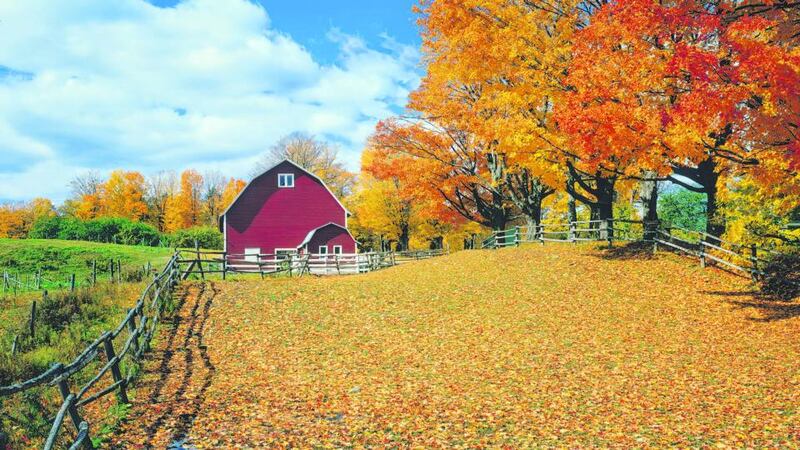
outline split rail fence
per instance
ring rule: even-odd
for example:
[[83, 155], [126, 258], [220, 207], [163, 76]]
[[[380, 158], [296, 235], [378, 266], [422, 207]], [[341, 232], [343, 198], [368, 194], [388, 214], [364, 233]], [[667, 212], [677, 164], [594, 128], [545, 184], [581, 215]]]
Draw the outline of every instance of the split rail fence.
[[[180, 279], [179, 256], [177, 251], [166, 265], [145, 288], [135, 306], [130, 309], [124, 320], [112, 331], [105, 332], [87, 347], [69, 364], [55, 364], [47, 371], [31, 379], [8, 386], [0, 387], [0, 397], [6, 397], [42, 386], [57, 387], [63, 401], [54, 419], [43, 448], [47, 450], [53, 449], [62, 435], [65, 422], [69, 419], [76, 431], [69, 446], [70, 450], [82, 448], [93, 449], [89, 433], [89, 425], [81, 413], [81, 408], [115, 392], [120, 403], [128, 403], [126, 389], [136, 375], [132, 365], [128, 366], [127, 374], [123, 375], [123, 362], [136, 362], [148, 351], [159, 321], [172, 296], [175, 287]], [[97, 372], [88, 374], [84, 371], [96, 368], [95, 361], [105, 362]], [[77, 386], [77, 379], [85, 380], [88, 375], [92, 377]], [[107, 380], [109, 373], [112, 380]]]
[[[63, 435], [65, 422], [69, 421], [75, 429], [74, 437], [67, 445], [70, 450], [93, 448], [89, 433], [89, 424], [80, 412], [82, 408], [112, 393], [116, 393], [118, 403], [128, 404], [127, 389], [136, 374], [132, 364], [127, 366], [127, 373], [123, 375], [124, 362], [136, 363], [149, 348], [160, 319], [173, 294], [176, 285], [194, 273], [204, 278], [207, 274], [220, 273], [225, 277], [229, 273], [255, 273], [263, 275], [285, 273], [301, 276], [305, 274], [352, 274], [369, 272], [415, 260], [443, 255], [441, 250], [410, 252], [371, 253], [343, 255], [236, 255], [196, 249], [192, 250], [177, 250], [166, 265], [145, 288], [136, 304], [114, 330], [105, 332], [87, 347], [69, 364], [55, 364], [45, 372], [28, 380], [0, 388], [0, 398], [22, 393], [42, 386], [57, 387], [63, 402], [54, 418], [43, 449], [52, 450]], [[96, 369], [95, 360], [103, 363], [97, 372], [87, 374], [86, 370]], [[78, 378], [85, 381], [77, 383]]]
[[193, 250], [180, 250], [178, 262], [182, 266], [181, 275], [183, 280], [194, 274], [204, 279], [207, 275], [218, 274], [225, 280], [229, 274], [258, 274], [262, 276], [285, 274], [289, 276], [318, 275], [344, 275], [365, 273], [406, 263], [411, 261], [430, 258], [443, 255], [443, 250], [412, 251], [404, 252], [376, 252], [352, 254], [307, 254], [303, 255], [287, 254], [238, 254], [221, 251], [207, 251], [197, 249]]
[[744, 246], [729, 242], [707, 233], [659, 223], [630, 220], [612, 219], [602, 220], [579, 221], [566, 223], [544, 224], [533, 227], [519, 226], [505, 230], [493, 232], [482, 241], [481, 249], [495, 249], [529, 243], [564, 242], [568, 243], [589, 242], [606, 242], [610, 247], [616, 242], [652, 242], [654, 253], [661, 246], [698, 258], [703, 267], [710, 264], [716, 264], [724, 266], [728, 269], [750, 275], [753, 279], [757, 279], [763, 274], [762, 270], [769, 257], [778, 253], [774, 251], [753, 246]]

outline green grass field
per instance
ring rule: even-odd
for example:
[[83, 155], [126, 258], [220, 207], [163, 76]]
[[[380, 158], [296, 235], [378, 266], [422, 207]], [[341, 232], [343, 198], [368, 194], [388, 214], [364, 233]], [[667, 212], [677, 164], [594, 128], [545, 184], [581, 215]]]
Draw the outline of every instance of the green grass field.
[[161, 267], [169, 258], [173, 249], [96, 243], [80, 241], [0, 239], [0, 272], [7, 271], [15, 278], [31, 284], [36, 273], [41, 270], [44, 288], [54, 289], [67, 286], [72, 274], [76, 275], [76, 283], [81, 286], [91, 279], [93, 261], [97, 261], [99, 277], [107, 277], [109, 261], [121, 261], [123, 271], [140, 269], [149, 262], [155, 267]]

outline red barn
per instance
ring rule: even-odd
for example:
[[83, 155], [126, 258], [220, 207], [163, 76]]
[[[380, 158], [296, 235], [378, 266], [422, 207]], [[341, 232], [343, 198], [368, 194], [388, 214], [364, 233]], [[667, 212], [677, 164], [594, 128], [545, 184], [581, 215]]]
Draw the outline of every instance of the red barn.
[[220, 227], [225, 239], [225, 251], [231, 255], [254, 255], [245, 259], [255, 259], [255, 255], [263, 254], [278, 255], [303, 253], [322, 254], [356, 254], [356, 241], [347, 229], [347, 219], [350, 214], [320, 178], [287, 159], [281, 162], [253, 179], [220, 217]]

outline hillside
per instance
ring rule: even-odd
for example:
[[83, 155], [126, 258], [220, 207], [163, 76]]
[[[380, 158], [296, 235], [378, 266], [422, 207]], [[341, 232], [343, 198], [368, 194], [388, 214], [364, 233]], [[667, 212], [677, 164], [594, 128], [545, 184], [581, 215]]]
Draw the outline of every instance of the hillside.
[[132, 411], [114, 446], [131, 449], [146, 442], [161, 449], [174, 441], [187, 448], [249, 447], [411, 447], [440, 448], [511, 447], [702, 447], [715, 445], [741, 447], [779, 447], [795, 445], [800, 434], [800, 341], [800, 312], [782, 304], [763, 303], [750, 295], [748, 281], [716, 270], [701, 270], [693, 261], [665, 253], [653, 259], [606, 254], [590, 246], [549, 245], [507, 250], [463, 252], [360, 276], [200, 283], [186, 286], [178, 311], [181, 317], [162, 328], [162, 337], [139, 385]]
[[43, 277], [54, 282], [66, 282], [74, 272], [79, 283], [90, 278], [92, 267], [92, 261], [96, 259], [99, 273], [105, 273], [109, 260], [121, 261], [123, 268], [140, 268], [149, 261], [157, 267], [168, 261], [172, 249], [97, 243], [80, 241], [22, 239], [0, 239], [0, 271], [7, 270], [11, 273], [32, 276], [40, 269]]

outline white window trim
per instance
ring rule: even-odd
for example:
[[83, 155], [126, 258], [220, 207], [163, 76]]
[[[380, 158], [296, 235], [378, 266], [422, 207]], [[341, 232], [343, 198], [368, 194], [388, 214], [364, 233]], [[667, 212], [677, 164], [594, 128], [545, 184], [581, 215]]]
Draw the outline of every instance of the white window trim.
[[[326, 245], [322, 245], [318, 247], [318, 254], [323, 255], [328, 255], [328, 246]], [[324, 253], [323, 251], [324, 248]]]
[[[334, 245], [333, 248], [333, 254], [338, 255], [344, 254], [343, 253], [343, 246], [341, 245]], [[337, 251], [338, 248], [338, 253]]]
[[[281, 188], [294, 188], [295, 186], [295, 174], [291, 173], [279, 173], [278, 176], [278, 187]], [[283, 179], [287, 179], [291, 183], [284, 185], [281, 184]]]

